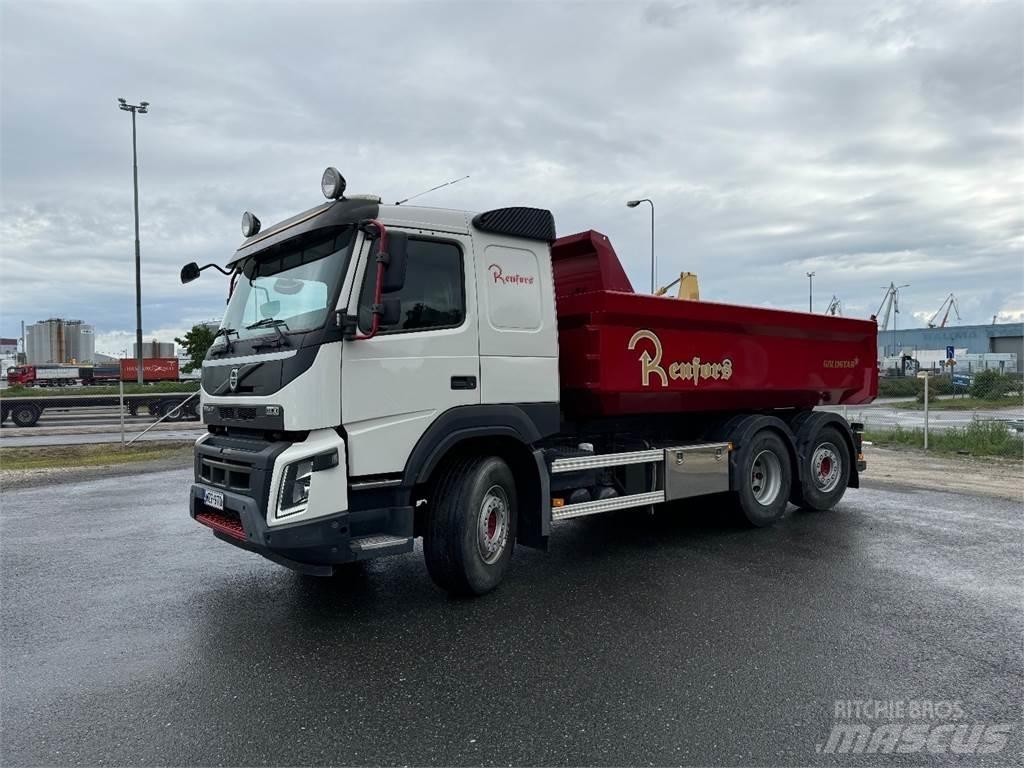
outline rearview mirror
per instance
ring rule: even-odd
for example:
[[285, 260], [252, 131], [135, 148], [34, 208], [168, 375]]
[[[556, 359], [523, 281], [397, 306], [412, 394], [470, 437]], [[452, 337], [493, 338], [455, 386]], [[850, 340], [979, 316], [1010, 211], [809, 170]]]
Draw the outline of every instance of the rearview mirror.
[[407, 253], [408, 239], [407, 234], [403, 232], [387, 232], [387, 249], [389, 256], [389, 261], [384, 273], [382, 288], [382, 293], [389, 293], [398, 291], [404, 286], [406, 274]]
[[384, 298], [382, 302], [383, 306], [383, 310], [380, 321], [380, 326], [392, 326], [398, 324], [401, 318], [401, 300], [395, 296], [391, 298]]
[[301, 292], [304, 284], [301, 280], [289, 278], [279, 278], [274, 283], [273, 287], [275, 292], [284, 295], [294, 295]]
[[182, 284], [186, 284], [195, 280], [200, 276], [201, 270], [196, 262], [191, 262], [182, 267], [180, 273], [180, 279]]

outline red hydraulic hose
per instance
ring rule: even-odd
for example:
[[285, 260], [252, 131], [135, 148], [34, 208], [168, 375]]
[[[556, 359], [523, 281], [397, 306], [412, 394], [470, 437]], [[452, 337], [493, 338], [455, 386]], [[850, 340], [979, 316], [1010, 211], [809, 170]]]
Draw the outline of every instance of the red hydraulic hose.
[[386, 228], [380, 221], [375, 219], [368, 222], [377, 227], [380, 239], [378, 250], [377, 270], [374, 297], [374, 309], [370, 331], [364, 335], [356, 335], [355, 340], [366, 340], [371, 339], [377, 334], [380, 324], [383, 280], [385, 269], [385, 263], [382, 257], [386, 252]]

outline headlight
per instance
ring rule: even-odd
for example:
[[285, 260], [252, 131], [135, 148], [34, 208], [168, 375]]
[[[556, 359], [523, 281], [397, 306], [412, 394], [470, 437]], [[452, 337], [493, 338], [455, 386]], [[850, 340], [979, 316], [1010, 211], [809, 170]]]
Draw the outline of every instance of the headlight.
[[323, 194], [327, 199], [332, 200], [341, 198], [344, 193], [346, 186], [346, 182], [344, 178], [336, 168], [332, 167], [328, 167], [324, 172], [322, 176], [321, 186]]
[[260, 232], [261, 222], [255, 215], [247, 211], [245, 211], [242, 218], [242, 233], [244, 237], [249, 238]]
[[314, 461], [312, 457], [288, 465], [285, 470], [278, 502], [277, 516], [281, 517], [300, 512], [308, 502], [311, 479], [314, 468]]

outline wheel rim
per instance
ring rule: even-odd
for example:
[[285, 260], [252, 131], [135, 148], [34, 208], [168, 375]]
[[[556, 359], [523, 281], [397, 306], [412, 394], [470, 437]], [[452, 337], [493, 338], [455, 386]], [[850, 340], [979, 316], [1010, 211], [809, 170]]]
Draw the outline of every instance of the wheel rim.
[[830, 441], [817, 446], [813, 454], [811, 463], [812, 475], [816, 488], [820, 491], [827, 493], [833, 491], [839, 483], [841, 478], [841, 461], [838, 449]]
[[483, 496], [478, 516], [478, 533], [477, 538], [479, 553], [484, 562], [489, 565], [497, 561], [504, 551], [508, 536], [510, 511], [508, 497], [504, 489], [498, 485], [492, 485]]
[[752, 464], [750, 479], [750, 487], [755, 500], [762, 506], [770, 506], [778, 497], [782, 483], [781, 463], [775, 453], [769, 450], [763, 450], [756, 455]]

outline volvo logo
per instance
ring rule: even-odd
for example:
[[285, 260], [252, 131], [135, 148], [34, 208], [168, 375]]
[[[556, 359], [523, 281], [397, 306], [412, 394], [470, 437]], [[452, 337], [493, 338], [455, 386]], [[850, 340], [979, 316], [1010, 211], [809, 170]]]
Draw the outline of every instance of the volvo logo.
[[239, 372], [238, 368], [232, 368], [229, 375], [229, 387], [231, 392], [236, 391], [238, 384], [238, 376]]

